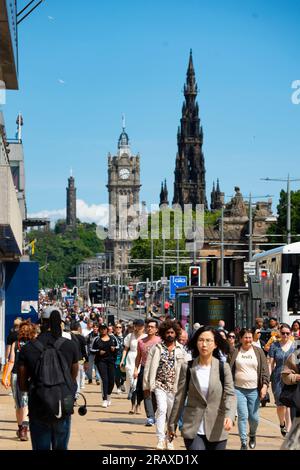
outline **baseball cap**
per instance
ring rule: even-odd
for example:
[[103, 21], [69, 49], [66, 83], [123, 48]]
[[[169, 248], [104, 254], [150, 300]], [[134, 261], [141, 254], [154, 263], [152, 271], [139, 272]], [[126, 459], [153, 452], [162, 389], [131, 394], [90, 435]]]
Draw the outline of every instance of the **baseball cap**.
[[101, 323], [103, 324], [99, 324], [99, 329], [103, 329], [107, 328], [107, 324], [105, 323]]
[[64, 322], [64, 316], [61, 310], [56, 306], [51, 306], [41, 311], [41, 317], [44, 321], [44, 319], [49, 319], [52, 312], [54, 311], [58, 311], [60, 315], [62, 321]]

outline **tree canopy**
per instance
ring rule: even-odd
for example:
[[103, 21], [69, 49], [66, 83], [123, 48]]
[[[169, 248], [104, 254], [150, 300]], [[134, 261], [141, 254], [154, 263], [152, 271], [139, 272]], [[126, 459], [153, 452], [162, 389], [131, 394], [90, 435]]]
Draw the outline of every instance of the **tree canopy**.
[[104, 246], [103, 240], [99, 239], [96, 234], [96, 224], [91, 224], [78, 222], [76, 228], [70, 229], [65, 227], [65, 222], [60, 220], [56, 224], [54, 230], [44, 231], [32, 231], [27, 234], [28, 243], [36, 239], [34, 254], [31, 255], [31, 260], [39, 262], [40, 268], [40, 287], [52, 287], [65, 284], [70, 287], [75, 283], [69, 278], [75, 276], [76, 270], [76, 266], [86, 258], [95, 256], [98, 253], [103, 252]]
[[[278, 215], [277, 223], [272, 225], [269, 230], [269, 234], [283, 235], [283, 237], [274, 237], [274, 240], [280, 243], [286, 241], [287, 227], [287, 192], [281, 189], [279, 203], [277, 207], [277, 211]], [[300, 241], [300, 237], [296, 237], [297, 234], [300, 234], [300, 190], [296, 191], [291, 191], [291, 224], [292, 242]]]

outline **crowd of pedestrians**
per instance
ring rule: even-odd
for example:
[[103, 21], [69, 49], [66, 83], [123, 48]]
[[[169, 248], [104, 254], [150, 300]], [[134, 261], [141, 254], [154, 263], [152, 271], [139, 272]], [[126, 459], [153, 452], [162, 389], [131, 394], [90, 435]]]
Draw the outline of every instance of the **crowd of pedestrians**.
[[[87, 308], [83, 311], [61, 305], [44, 305], [41, 311], [41, 323], [36, 325], [16, 319], [13, 329], [7, 339], [6, 357], [12, 377], [11, 384], [16, 411], [17, 435], [21, 441], [28, 440], [29, 429], [33, 449], [67, 449], [70, 436], [73, 407], [82, 390], [95, 380], [101, 394], [101, 407], [106, 408], [111, 406], [114, 386], [117, 394], [125, 393], [130, 403], [129, 414], [141, 414], [141, 406], [144, 402], [146, 418], [145, 426], [156, 426], [157, 450], [173, 450], [176, 433], [181, 430], [187, 450], [220, 450], [226, 448], [228, 433], [236, 423], [241, 443], [241, 450], [255, 449], [260, 405], [265, 404], [270, 383], [274, 395], [279, 424], [279, 431], [284, 438], [291, 428], [291, 419], [297, 414], [297, 410], [287, 408], [280, 400], [283, 383], [292, 384], [300, 381], [297, 346], [300, 329], [300, 321], [295, 321], [292, 326], [280, 324], [272, 317], [268, 322], [258, 317], [252, 329], [236, 327], [233, 331], [227, 331], [223, 320], [215, 327], [195, 323], [190, 330], [185, 329], [177, 319], [161, 318], [136, 319], [131, 322], [119, 320], [113, 325], [106, 324], [104, 317], [97, 309]], [[49, 394], [53, 399], [49, 404]]]

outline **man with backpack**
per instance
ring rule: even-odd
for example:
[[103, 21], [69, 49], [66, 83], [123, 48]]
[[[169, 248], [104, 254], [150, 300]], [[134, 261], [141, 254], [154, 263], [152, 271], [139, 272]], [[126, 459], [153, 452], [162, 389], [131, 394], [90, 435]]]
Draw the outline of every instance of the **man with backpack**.
[[61, 311], [56, 307], [49, 307], [42, 313], [43, 331], [38, 338], [27, 343], [21, 350], [18, 363], [18, 378], [21, 391], [28, 391], [29, 399], [28, 403], [31, 441], [33, 450], [67, 450], [70, 434], [70, 429], [76, 390], [76, 379], [78, 372], [78, 349], [74, 341], [62, 337], [62, 329], [63, 321]]

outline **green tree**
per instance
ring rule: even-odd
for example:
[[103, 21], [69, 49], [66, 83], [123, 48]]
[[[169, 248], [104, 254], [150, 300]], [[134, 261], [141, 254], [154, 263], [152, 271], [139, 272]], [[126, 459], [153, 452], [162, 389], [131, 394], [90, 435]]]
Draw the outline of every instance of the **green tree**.
[[35, 253], [31, 256], [31, 260], [39, 262], [40, 268], [40, 287], [51, 287], [65, 283], [70, 287], [74, 284], [70, 278], [75, 276], [76, 266], [86, 258], [94, 256], [98, 253], [103, 252], [104, 246], [103, 241], [98, 238], [96, 234], [96, 224], [88, 224], [79, 222], [76, 228], [63, 230], [64, 225], [63, 221], [58, 221], [54, 229], [45, 232], [39, 231], [31, 231], [27, 237], [29, 242], [35, 239]]
[[[268, 234], [284, 235], [281, 237], [273, 237], [273, 242], [285, 242], [287, 233], [287, 192], [281, 189], [279, 203], [277, 207], [277, 211], [278, 215], [277, 223], [272, 225], [269, 229]], [[292, 242], [299, 241], [300, 237], [295, 237], [296, 234], [300, 234], [300, 190], [296, 191], [291, 191], [291, 232], [293, 236], [292, 238]]]
[[[151, 242], [150, 238], [152, 219], [157, 213], [148, 216], [148, 229], [149, 237], [146, 239], [140, 238], [134, 241], [131, 251], [131, 258], [133, 262], [130, 267], [133, 269], [133, 276], [136, 276], [145, 281], [148, 276], [149, 280], [151, 276]], [[165, 240], [165, 259], [166, 263], [165, 268], [166, 276], [176, 275], [177, 271], [176, 258], [177, 241], [174, 237], [174, 211], [171, 208], [167, 213], [170, 217], [170, 238]], [[153, 254], [154, 262], [153, 275], [155, 280], [161, 279], [163, 272], [163, 263], [162, 216], [161, 211], [159, 214], [159, 238], [153, 240]], [[189, 266], [192, 264], [193, 254], [186, 250], [186, 241], [184, 237], [179, 240], [179, 258], [183, 258], [187, 263], [179, 264], [179, 275], [188, 275]], [[204, 214], [204, 221], [205, 225], [214, 225], [220, 216], [220, 212], [212, 213], [208, 212]], [[145, 260], [140, 263], [139, 260]]]

